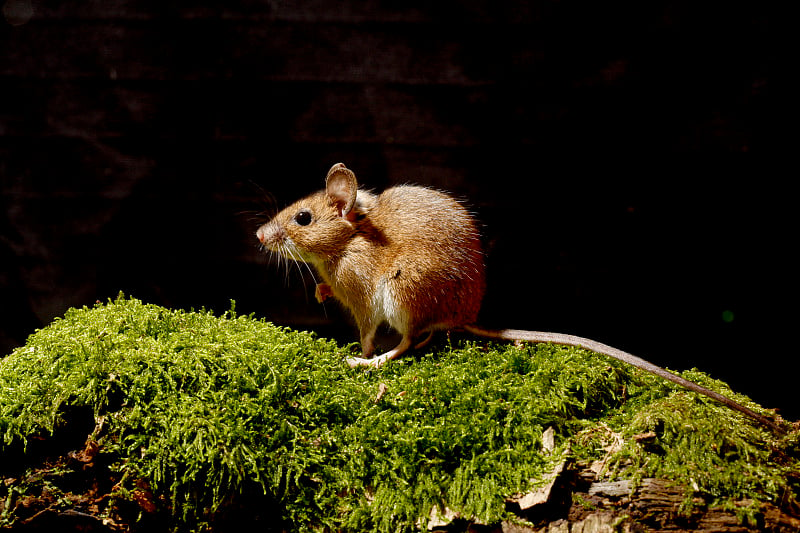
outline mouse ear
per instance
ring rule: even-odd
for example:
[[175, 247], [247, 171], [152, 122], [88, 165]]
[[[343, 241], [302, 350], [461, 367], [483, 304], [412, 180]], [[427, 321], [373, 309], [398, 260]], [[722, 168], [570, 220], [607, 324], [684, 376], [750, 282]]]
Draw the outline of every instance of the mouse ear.
[[329, 171], [326, 178], [326, 193], [333, 203], [339, 210], [340, 216], [347, 216], [350, 212], [355, 204], [357, 192], [357, 181], [353, 172], [345, 167], [343, 163], [336, 163]]

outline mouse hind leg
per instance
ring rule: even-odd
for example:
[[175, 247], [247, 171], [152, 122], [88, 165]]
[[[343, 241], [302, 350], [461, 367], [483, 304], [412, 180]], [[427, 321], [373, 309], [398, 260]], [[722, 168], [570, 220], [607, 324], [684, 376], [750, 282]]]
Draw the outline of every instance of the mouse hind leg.
[[414, 345], [414, 349], [420, 349], [424, 347], [429, 344], [432, 339], [434, 334], [434, 330], [431, 330], [427, 332], [427, 336], [416, 344]]
[[[419, 348], [427, 345], [431, 340], [435, 327], [421, 326], [418, 320], [414, 320], [415, 315], [411, 310], [412, 306], [403, 304], [403, 300], [397, 296], [397, 292], [392, 284], [387, 282], [380, 285], [376, 293], [373, 307], [378, 310], [370, 325], [365, 324], [360, 326], [362, 341], [362, 358], [346, 358], [347, 364], [352, 368], [359, 366], [379, 367], [387, 362], [400, 356], [412, 347], [414, 338], [421, 333], [428, 333], [427, 337], [414, 347]], [[376, 327], [371, 327], [384, 320], [403, 336], [396, 347], [378, 356], [367, 358], [371, 355], [373, 348], [373, 343]]]
[[347, 358], [346, 363], [352, 368], [360, 366], [368, 366], [376, 368], [381, 366], [387, 362], [398, 357], [407, 351], [412, 346], [412, 337], [409, 335], [404, 335], [398, 345], [391, 350], [381, 355], [370, 358]]
[[[389, 361], [398, 357], [410, 349], [413, 343], [413, 337], [410, 335], [404, 335], [398, 345], [391, 350], [381, 355], [370, 358], [349, 358], [345, 361], [352, 368], [360, 366], [369, 366], [377, 368]], [[425, 338], [413, 346], [414, 349], [419, 349], [429, 344], [434, 334], [433, 330], [427, 332]]]
[[377, 329], [377, 326], [373, 326], [366, 330], [361, 332], [361, 342], [362, 354], [363, 358], [367, 358], [372, 356], [374, 352], [375, 348], [374, 341]]
[[[400, 312], [395, 306], [391, 306], [392, 313], [389, 317], [381, 316], [370, 316], [368, 320], [362, 321], [359, 325], [361, 335], [362, 357], [356, 358], [347, 358], [346, 363], [352, 368], [360, 366], [367, 366], [375, 368], [381, 366], [387, 362], [398, 357], [407, 351], [412, 345], [414, 336], [411, 332], [412, 328], [407, 319], [407, 314]], [[372, 357], [374, 350], [374, 340], [378, 325], [387, 317], [391, 326], [401, 333], [402, 337], [398, 345], [391, 350], [378, 356]]]

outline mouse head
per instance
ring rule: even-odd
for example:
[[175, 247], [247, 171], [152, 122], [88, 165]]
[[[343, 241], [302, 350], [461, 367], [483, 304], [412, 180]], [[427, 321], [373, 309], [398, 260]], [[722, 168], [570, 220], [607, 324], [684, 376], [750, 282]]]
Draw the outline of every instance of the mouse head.
[[314, 264], [320, 264], [341, 252], [355, 231], [354, 223], [356, 219], [367, 211], [372, 195], [364, 191], [359, 191], [355, 175], [340, 162], [331, 168], [326, 178], [326, 188], [294, 203], [279, 213], [269, 222], [258, 229], [257, 236], [264, 247], [285, 257]]

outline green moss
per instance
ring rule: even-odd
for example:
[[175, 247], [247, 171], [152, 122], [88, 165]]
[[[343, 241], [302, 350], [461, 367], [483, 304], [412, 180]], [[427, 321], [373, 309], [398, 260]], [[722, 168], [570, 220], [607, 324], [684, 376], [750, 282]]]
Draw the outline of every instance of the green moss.
[[[104, 305], [73, 310], [30, 337], [27, 344], [0, 361], [0, 432], [4, 449], [24, 445], [69, 423], [68, 413], [83, 408], [93, 412], [101, 454], [121, 478], [115, 494], [123, 500], [145, 481], [163, 512], [170, 514], [175, 530], [200, 529], [214, 514], [255, 491], [264, 495], [289, 528], [392, 531], [423, 526], [434, 508], [447, 508], [490, 524], [506, 517], [504, 498], [529, 489], [568, 447], [577, 460], [603, 456], [603, 432], [623, 434], [625, 445], [609, 463], [609, 475], [624, 477], [658, 476], [674, 479], [721, 503], [747, 498], [758, 502], [797, 498], [797, 438], [790, 436], [779, 442], [735, 413], [660, 380], [579, 349], [542, 345], [519, 348], [509, 344], [446, 343], [436, 354], [410, 356], [372, 372], [349, 369], [341, 360], [354, 349], [231, 312], [218, 318], [207, 312], [175, 311], [121, 297]], [[541, 452], [541, 433], [550, 426], [557, 430], [556, 454]], [[724, 385], [694, 371], [683, 376], [730, 395]], [[631, 437], [650, 430], [657, 436], [645, 447]], [[0, 485], [0, 500], [21, 488]], [[15, 519], [6, 506], [0, 526]], [[761, 408], [734, 394], [753, 409]]]
[[[733, 503], [752, 499], [756, 502], [769, 501], [778, 505], [787, 500], [795, 500], [798, 494], [800, 470], [797, 433], [790, 434], [778, 442], [771, 433], [744, 420], [736, 413], [720, 405], [699, 399], [694, 394], [679, 390], [663, 398], [655, 398], [640, 407], [635, 405], [626, 406], [625, 410], [630, 416], [623, 429], [625, 447], [614, 458], [611, 468], [613, 475], [626, 478], [659, 477], [678, 480], [687, 488], [684, 510], [689, 511], [697, 496], [751, 518], [757, 510], [756, 504], [747, 508]], [[722, 383], [712, 380], [698, 372], [684, 372], [685, 377], [722, 393], [745, 405], [754, 406], [747, 398], [735, 394]], [[644, 444], [637, 444], [633, 436], [647, 433], [654, 436]]]

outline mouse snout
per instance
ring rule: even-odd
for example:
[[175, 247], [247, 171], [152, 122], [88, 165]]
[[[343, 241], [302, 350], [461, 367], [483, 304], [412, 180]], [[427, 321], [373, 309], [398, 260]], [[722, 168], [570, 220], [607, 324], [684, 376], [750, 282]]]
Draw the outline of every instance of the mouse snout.
[[256, 236], [261, 243], [261, 244], [265, 244], [266, 236], [266, 226], [260, 226], [256, 233]]
[[286, 234], [282, 227], [278, 224], [272, 222], [261, 226], [257, 231], [256, 235], [261, 244], [267, 246], [280, 242], [286, 238]]

